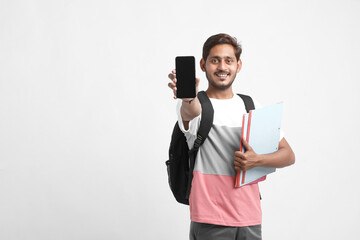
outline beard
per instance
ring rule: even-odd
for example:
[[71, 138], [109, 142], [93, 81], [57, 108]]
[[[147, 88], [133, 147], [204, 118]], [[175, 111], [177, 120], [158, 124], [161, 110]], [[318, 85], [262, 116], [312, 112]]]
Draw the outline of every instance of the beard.
[[231, 87], [236, 77], [236, 71], [235, 74], [230, 74], [229, 72], [221, 71], [214, 73], [217, 74], [228, 74], [228, 76], [230, 79], [230, 81], [226, 84], [222, 84], [222, 82], [219, 83], [214, 80], [211, 74], [209, 74], [205, 69], [206, 76], [210, 85], [216, 89], [221, 90], [225, 90]]

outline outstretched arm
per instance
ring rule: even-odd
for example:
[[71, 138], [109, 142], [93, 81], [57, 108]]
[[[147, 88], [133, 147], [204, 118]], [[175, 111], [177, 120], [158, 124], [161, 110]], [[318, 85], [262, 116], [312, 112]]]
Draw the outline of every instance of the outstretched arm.
[[[193, 119], [201, 114], [201, 105], [198, 98], [196, 96], [194, 99], [190, 98], [191, 99], [182, 99], [182, 105], [180, 110], [185, 129], [187, 130], [189, 126], [189, 121]], [[174, 99], [176, 99], [176, 90], [177, 92], [176, 85], [176, 80], [177, 82], [176, 76], [176, 72], [174, 69], [168, 76], [171, 80], [168, 84], [169, 88], [173, 90], [174, 95]], [[198, 92], [199, 78], [196, 78], [196, 92]]]

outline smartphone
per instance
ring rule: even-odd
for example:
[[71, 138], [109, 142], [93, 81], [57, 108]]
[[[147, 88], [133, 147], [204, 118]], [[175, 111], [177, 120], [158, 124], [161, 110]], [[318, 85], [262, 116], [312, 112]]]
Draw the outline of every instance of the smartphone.
[[195, 64], [195, 57], [193, 56], [179, 56], [175, 58], [176, 70], [176, 75], [177, 81], [176, 85], [177, 89], [177, 98], [194, 98], [196, 97]]

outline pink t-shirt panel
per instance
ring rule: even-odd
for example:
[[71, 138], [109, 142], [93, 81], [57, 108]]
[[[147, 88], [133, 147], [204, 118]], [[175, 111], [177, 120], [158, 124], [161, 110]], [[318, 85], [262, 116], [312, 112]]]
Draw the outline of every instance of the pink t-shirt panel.
[[235, 176], [227, 176], [207, 174], [203, 174], [195, 170], [190, 197], [190, 212], [191, 220], [197, 222], [229, 226], [249, 226], [261, 224], [262, 218], [259, 189], [258, 184], [254, 184], [246, 185], [240, 188], [234, 188]]

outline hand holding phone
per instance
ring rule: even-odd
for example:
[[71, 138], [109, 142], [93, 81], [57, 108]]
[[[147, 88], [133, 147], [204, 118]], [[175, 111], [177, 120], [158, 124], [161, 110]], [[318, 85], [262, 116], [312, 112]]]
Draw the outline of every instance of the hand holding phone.
[[175, 58], [176, 68], [176, 80], [177, 78], [176, 86], [177, 90], [176, 95], [177, 98], [195, 98], [196, 96], [195, 64], [195, 58], [192, 56], [179, 56]]

